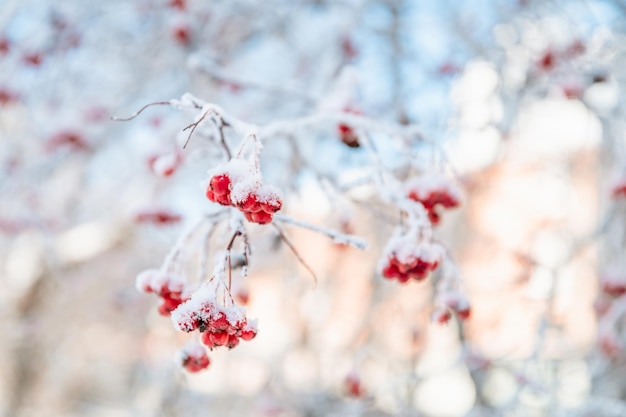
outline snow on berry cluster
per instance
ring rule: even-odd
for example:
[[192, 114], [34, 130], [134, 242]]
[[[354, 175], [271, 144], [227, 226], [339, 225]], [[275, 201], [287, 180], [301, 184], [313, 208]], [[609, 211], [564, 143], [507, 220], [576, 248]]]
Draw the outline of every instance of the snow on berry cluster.
[[381, 274], [388, 279], [396, 279], [403, 284], [411, 279], [419, 281], [424, 279], [434, 270], [438, 267], [443, 258], [444, 250], [442, 246], [436, 243], [427, 241], [411, 233], [407, 234], [397, 234], [390, 239], [387, 244], [384, 251], [384, 259], [380, 266]]
[[614, 199], [622, 198], [626, 197], [626, 178], [621, 178], [613, 182], [611, 189], [611, 197]]
[[195, 341], [189, 341], [177, 352], [176, 361], [180, 366], [189, 372], [195, 373], [207, 368], [210, 364], [210, 361], [206, 352], [206, 349], [199, 343]]
[[139, 274], [136, 279], [136, 286], [139, 291], [147, 293], [153, 293], [163, 299], [158, 308], [160, 315], [168, 316], [173, 311], [182, 303], [188, 300], [189, 296], [189, 289], [186, 282], [176, 275], [167, 273], [161, 270], [155, 269], [148, 269]]
[[175, 151], [171, 151], [160, 154], [155, 154], [148, 157], [147, 162], [150, 169], [154, 174], [160, 177], [171, 177], [183, 163], [183, 154], [177, 150]]
[[626, 273], [616, 268], [609, 270], [605, 271], [600, 277], [600, 285], [603, 292], [609, 295], [614, 297], [618, 297], [626, 293]]
[[439, 294], [436, 304], [437, 306], [433, 312], [433, 321], [442, 324], [447, 323], [451, 317], [453, 312], [459, 320], [464, 320], [468, 319], [471, 313], [471, 307], [469, 302], [465, 295], [458, 291], [447, 291]]
[[258, 174], [254, 173], [249, 163], [242, 159], [234, 158], [225, 165], [209, 171], [209, 178], [206, 195], [209, 200], [227, 206], [237, 207], [244, 215], [248, 221], [260, 224], [267, 224], [271, 222], [274, 214], [282, 208], [282, 197], [279, 189], [269, 185], [263, 184]]
[[460, 205], [462, 196], [460, 189], [451, 181], [446, 177], [436, 174], [429, 174], [415, 178], [407, 183], [406, 188], [406, 194], [408, 198], [422, 204], [427, 211], [429, 219], [432, 224], [438, 224], [441, 218], [440, 207], [447, 209], [458, 207]]
[[600, 350], [606, 357], [612, 360], [618, 359], [624, 355], [624, 341], [620, 339], [618, 330], [621, 326], [621, 323], [626, 315], [626, 272], [626, 266], [623, 261], [617, 261], [609, 264], [599, 277], [599, 282], [601, 291], [594, 305], [598, 318], [598, 342]]
[[204, 345], [211, 349], [221, 346], [232, 348], [238, 345], [241, 339], [247, 341], [253, 339], [257, 334], [256, 323], [248, 321], [243, 308], [233, 303], [227, 306], [218, 304], [217, 297], [218, 293], [215, 282], [207, 282], [194, 292], [189, 300], [182, 304], [172, 313], [171, 318], [176, 328], [184, 332], [191, 332], [197, 330], [202, 334], [201, 340]]

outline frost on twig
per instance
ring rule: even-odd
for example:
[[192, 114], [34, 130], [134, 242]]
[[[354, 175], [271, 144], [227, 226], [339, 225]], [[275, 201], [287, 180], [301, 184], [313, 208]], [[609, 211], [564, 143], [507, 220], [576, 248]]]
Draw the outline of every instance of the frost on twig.
[[277, 214], [273, 217], [275, 221], [293, 225], [307, 229], [327, 236], [332, 239], [335, 243], [339, 244], [348, 245], [363, 250], [367, 248], [367, 241], [364, 239], [356, 236], [345, 234], [318, 226], [307, 222], [294, 219], [284, 215]]

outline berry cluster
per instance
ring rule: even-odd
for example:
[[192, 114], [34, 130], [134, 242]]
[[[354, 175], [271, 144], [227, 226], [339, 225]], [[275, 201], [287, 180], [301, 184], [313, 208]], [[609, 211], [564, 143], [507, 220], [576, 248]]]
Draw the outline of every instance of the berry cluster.
[[68, 130], [64, 130], [59, 132], [58, 132], [49, 138], [45, 144], [46, 151], [50, 152], [55, 151], [60, 148], [66, 148], [75, 151], [84, 151], [90, 148], [82, 135], [76, 131]]
[[213, 173], [209, 180], [206, 195], [209, 200], [227, 206], [235, 206], [242, 212], [248, 221], [260, 224], [267, 224], [271, 222], [274, 214], [282, 208], [282, 199], [279, 190], [275, 187], [263, 184], [250, 173], [248, 164], [243, 160], [232, 159], [227, 166]]
[[183, 162], [183, 154], [177, 151], [148, 156], [147, 162], [150, 169], [154, 174], [160, 177], [168, 177], [174, 174], [175, 172]]
[[150, 209], [145, 209], [138, 212], [134, 215], [134, 221], [137, 223], [147, 223], [156, 225], [160, 226], [164, 226], [173, 224], [181, 222], [182, 217], [178, 214], [167, 209], [159, 208], [152, 208]]
[[405, 283], [411, 279], [419, 281], [425, 279], [429, 273], [437, 268], [443, 257], [443, 248], [439, 245], [432, 242], [420, 241], [413, 237], [409, 236], [396, 236], [389, 241], [384, 252], [385, 254], [385, 259], [380, 268], [383, 276], [388, 279], [397, 279], [400, 283]]
[[469, 302], [463, 294], [457, 291], [450, 291], [442, 294], [438, 297], [438, 306], [434, 311], [432, 317], [434, 321], [443, 324], [447, 323], [451, 317], [453, 312], [459, 320], [465, 320], [469, 318], [471, 314], [471, 307]]
[[580, 40], [575, 40], [565, 48], [560, 50], [551, 47], [543, 51], [536, 61], [536, 67], [537, 71], [547, 73], [553, 70], [562, 62], [577, 58], [585, 53], [587, 49], [585, 44]]
[[211, 364], [205, 349], [202, 345], [194, 341], [190, 341], [177, 353], [177, 361], [181, 367], [188, 371], [188, 372], [195, 373], [207, 368]]
[[178, 329], [185, 332], [191, 332], [197, 330], [202, 334], [202, 343], [210, 349], [221, 346], [232, 348], [238, 345], [241, 339], [247, 341], [251, 340], [255, 337], [257, 332], [255, 324], [248, 321], [242, 308], [234, 304], [227, 307], [219, 306], [216, 301], [215, 287], [209, 284], [204, 285], [197, 290], [188, 301], [178, 307], [172, 314], [172, 320]]
[[626, 293], [626, 275], [625, 275], [615, 268], [613, 270], [605, 271], [600, 277], [600, 285], [603, 292], [613, 297], [619, 297]]
[[360, 398], [365, 395], [365, 391], [362, 385], [361, 380], [357, 373], [352, 372], [344, 378], [344, 389], [347, 396], [354, 398]]
[[150, 269], [139, 274], [136, 279], [136, 285], [138, 290], [147, 293], [153, 293], [163, 299], [158, 308], [158, 312], [162, 315], [167, 316], [181, 304], [188, 300], [188, 290], [185, 282], [172, 275], [164, 273], [162, 270]]
[[437, 175], [425, 175], [410, 181], [407, 185], [407, 194], [408, 198], [422, 204], [427, 211], [429, 219], [433, 225], [440, 222], [441, 217], [439, 206], [448, 209], [458, 207], [461, 202], [461, 193], [458, 187], [445, 177]]
[[[349, 125], [344, 123], [337, 124], [337, 133], [342, 142], [349, 147], [354, 148], [359, 148], [360, 146], [359, 138], [353, 127]], [[363, 114], [359, 110], [348, 107], [343, 110], [346, 114], [347, 113], [358, 115]]]
[[614, 183], [611, 190], [611, 195], [613, 199], [623, 198], [626, 197], [626, 179], [622, 178]]

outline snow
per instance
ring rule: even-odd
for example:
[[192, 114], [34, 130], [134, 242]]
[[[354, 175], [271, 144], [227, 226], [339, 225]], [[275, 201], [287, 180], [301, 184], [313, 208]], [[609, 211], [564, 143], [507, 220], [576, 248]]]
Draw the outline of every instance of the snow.
[[434, 173], [428, 173], [408, 181], [406, 187], [407, 193], [414, 192], [419, 200], [425, 200], [434, 192], [443, 192], [459, 202], [462, 198], [462, 194], [460, 188], [448, 178], [442, 175]]
[[171, 314], [171, 318], [176, 328], [182, 331], [188, 331], [186, 324], [198, 320], [206, 322], [216, 319], [220, 312], [225, 314], [228, 321], [233, 324], [245, 320], [245, 309], [237, 304], [224, 305], [224, 299], [220, 305], [218, 294], [220, 280], [213, 278], [212, 280], [204, 283], [195, 291], [191, 294], [191, 298], [177, 307]]
[[388, 255], [392, 255], [396, 257], [398, 261], [404, 264], [409, 264], [416, 259], [420, 259], [426, 262], [431, 263], [441, 262], [445, 253], [444, 247], [434, 242], [430, 242], [420, 238], [416, 235], [396, 233], [388, 242], [385, 248], [384, 253]]
[[199, 358], [205, 355], [206, 351], [204, 346], [195, 340], [191, 340], [187, 342], [183, 346], [177, 353], [177, 358], [182, 360], [178, 361], [178, 363], [183, 362], [184, 358], [190, 357], [195, 358]]
[[149, 269], [140, 273], [136, 278], [136, 288], [141, 292], [151, 292], [160, 293], [163, 289], [167, 289], [170, 292], [179, 292], [183, 293], [188, 290], [185, 279], [178, 275], [174, 274], [169, 274], [159, 269]]

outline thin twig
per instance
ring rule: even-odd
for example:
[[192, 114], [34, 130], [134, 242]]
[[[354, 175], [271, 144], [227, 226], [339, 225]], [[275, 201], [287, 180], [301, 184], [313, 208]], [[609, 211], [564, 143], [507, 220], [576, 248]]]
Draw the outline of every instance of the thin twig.
[[187, 126], [182, 130], [183, 132], [191, 128], [191, 130], [185, 143], [182, 148], [185, 149], [191, 138], [191, 137], [196, 129], [199, 125], [213, 109], [207, 109], [198, 120], [191, 124]]
[[228, 292], [232, 291], [231, 290], [232, 278], [231, 252], [232, 248], [236, 238], [242, 234], [240, 230], [237, 230], [233, 235], [226, 249], [227, 253], [227, 257], [228, 277]]
[[110, 120], [117, 121], [127, 121], [131, 120], [135, 118], [145, 110], [150, 107], [152, 106], [159, 105], [171, 105], [171, 101], [163, 101], [159, 102], [155, 102], [147, 104], [127, 118], [122, 118], [114, 116], [111, 116]]
[[278, 233], [281, 238], [293, 253], [302, 265], [312, 276], [314, 280], [314, 285], [317, 286], [318, 281], [317, 276], [313, 270], [304, 260], [299, 253], [295, 247], [287, 237], [282, 230], [276, 223], [272, 223], [272, 224]]
[[297, 220], [287, 216], [279, 214], [274, 215], [274, 220], [284, 223], [290, 224], [304, 228], [326, 235], [338, 243], [346, 244], [359, 249], [363, 250], [367, 248], [367, 241], [359, 237], [342, 233], [305, 222]]
[[220, 118], [221, 123], [219, 127], [218, 128], [221, 143], [226, 153], [229, 160], [232, 159], [232, 155], [230, 150], [225, 140], [223, 129], [225, 125], [223, 120], [224, 119]]

